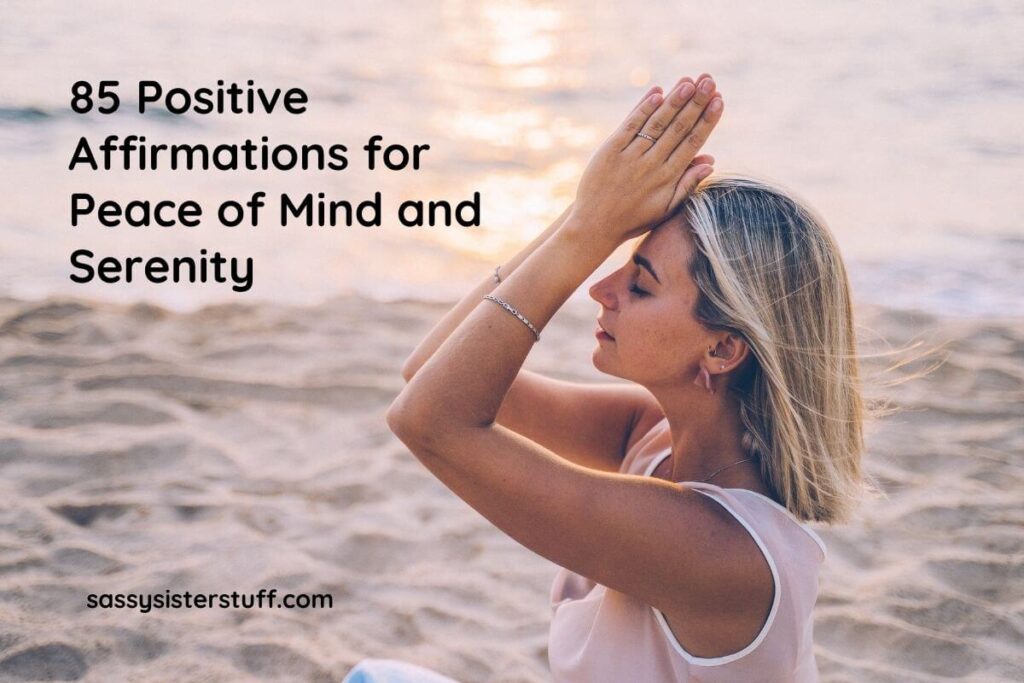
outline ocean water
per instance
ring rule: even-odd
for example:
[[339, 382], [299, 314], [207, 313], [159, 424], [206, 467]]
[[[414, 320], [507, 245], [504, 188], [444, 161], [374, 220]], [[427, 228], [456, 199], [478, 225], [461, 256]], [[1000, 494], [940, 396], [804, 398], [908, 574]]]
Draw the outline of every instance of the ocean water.
[[[593, 151], [652, 83], [668, 87], [682, 74], [713, 73], [726, 100], [726, 114], [708, 147], [720, 169], [757, 174], [794, 188], [825, 216], [840, 242], [858, 300], [955, 316], [1024, 316], [1024, 191], [1024, 4], [977, 1], [699, 3], [656, 0], [640, 6], [621, 3], [436, 0], [366, 3], [203, 2], [194, 3], [6, 1], [0, 7], [0, 193], [0, 294], [34, 298], [59, 292], [119, 301], [145, 299], [183, 310], [218, 301], [316, 302], [349, 291], [379, 298], [451, 299], [458, 296], [540, 232], [573, 198], [577, 179]], [[221, 200], [247, 198], [256, 190], [300, 196], [310, 192], [359, 203], [380, 190], [385, 210], [381, 227], [281, 227], [269, 211], [260, 227], [225, 228], [209, 220], [198, 228], [70, 225], [70, 194], [89, 191], [99, 199], [196, 199], [209, 216]], [[68, 171], [68, 164], [80, 136], [96, 144], [108, 135], [145, 135], [149, 144], [238, 142], [267, 135], [273, 143], [347, 145], [351, 165], [345, 171]], [[253, 289], [239, 295], [226, 284], [77, 284], [69, 280], [71, 252], [83, 247], [103, 256], [197, 256], [200, 249], [255, 260]], [[261, 87], [303, 87], [311, 98], [306, 115], [142, 116], [134, 111], [133, 84], [142, 78], [189, 89], [252, 79]], [[402, 227], [392, 216], [405, 199], [463, 201], [481, 193], [481, 226]], [[376, 133], [388, 144], [429, 144], [419, 171], [365, 170], [360, 147]], [[69, 107], [71, 84], [116, 78], [127, 107], [112, 116], [73, 114]], [[599, 277], [625, 259], [625, 248], [594, 274]]]

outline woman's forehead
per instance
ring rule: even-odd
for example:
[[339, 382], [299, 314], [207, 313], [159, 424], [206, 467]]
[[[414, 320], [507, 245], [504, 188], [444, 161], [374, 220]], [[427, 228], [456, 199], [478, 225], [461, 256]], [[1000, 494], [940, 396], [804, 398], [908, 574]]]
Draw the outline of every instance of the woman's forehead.
[[685, 271], [690, 261], [694, 247], [693, 240], [685, 223], [680, 220], [671, 220], [663, 223], [653, 229], [645, 236], [635, 252], [648, 259], [659, 273], [666, 272], [670, 279], [677, 279], [677, 274]]

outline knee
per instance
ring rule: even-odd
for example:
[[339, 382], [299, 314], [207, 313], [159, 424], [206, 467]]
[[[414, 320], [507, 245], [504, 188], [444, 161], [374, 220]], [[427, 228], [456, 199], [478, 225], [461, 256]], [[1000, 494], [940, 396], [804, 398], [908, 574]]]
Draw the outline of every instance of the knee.
[[394, 659], [367, 658], [358, 662], [347, 674], [341, 683], [458, 683], [452, 679], [420, 666]]
[[341, 683], [372, 683], [374, 680], [373, 674], [374, 670], [379, 670], [378, 664], [381, 660], [370, 658], [364, 658], [358, 662], [352, 667]]
[[388, 683], [388, 681], [395, 680], [393, 676], [400, 663], [395, 660], [378, 658], [363, 658], [347, 674], [341, 683]]

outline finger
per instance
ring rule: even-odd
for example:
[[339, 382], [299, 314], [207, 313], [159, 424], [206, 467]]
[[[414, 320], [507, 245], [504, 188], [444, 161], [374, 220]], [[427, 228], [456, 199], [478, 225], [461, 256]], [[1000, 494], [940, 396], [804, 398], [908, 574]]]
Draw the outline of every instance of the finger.
[[[696, 78], [695, 83], [700, 83], [703, 79], [707, 78], [711, 78], [711, 74], [705, 72]], [[717, 87], [712, 95], [713, 98], [716, 94], [720, 96], [719, 90], [718, 92]]]
[[699, 184], [713, 172], [713, 166], [709, 164], [701, 164], [689, 167], [677, 184], [676, 191], [670, 204], [670, 211], [679, 205], [685, 198], [693, 193]]
[[702, 154], [697, 156], [690, 162], [689, 166], [692, 167], [704, 164], [713, 166], [715, 162], [714, 156], [710, 154]]
[[[695, 93], [678, 114], [671, 122], [655, 149], [667, 158], [671, 155], [678, 145], [689, 133], [713, 98], [715, 90], [715, 84], [713, 78], [708, 77], [698, 82]], [[698, 148], [694, 149], [691, 157], [696, 155]]]
[[[696, 80], [690, 77], [684, 77], [679, 80], [673, 87], [673, 89], [681, 83], [685, 81], [692, 83], [699, 83], [703, 78], [710, 77], [708, 74], [701, 74]], [[715, 91], [712, 96], [721, 95], [717, 89]]]
[[[704, 72], [695, 79], [689, 77], [685, 77], [679, 81], [680, 82], [684, 79], [696, 84], [701, 82], [704, 78], [711, 78], [711, 75], [705, 72]], [[716, 88], [712, 96], [719, 94]], [[678, 81], [677, 84], [678, 85]]]
[[[670, 92], [676, 88], [684, 82], [687, 82], [693, 84], [699, 83], [702, 78], [707, 77], [707, 74], [703, 74], [695, 80], [688, 76], [683, 77], [678, 80], [669, 91]], [[716, 88], [715, 94], [719, 94]]]
[[[709, 77], [709, 74], [703, 73], [696, 79], [686, 76], [682, 77], [674, 84], [670, 90], [670, 92], [679, 86], [682, 82], [688, 82], [694, 84], [698, 83], [704, 78]], [[717, 89], [716, 92], [717, 95]]]
[[663, 95], [661, 86], [654, 85], [642, 96], [637, 104], [631, 112], [632, 113], [636, 111], [647, 99], [649, 97], [656, 92]]
[[643, 99], [639, 105], [629, 114], [612, 136], [620, 151], [626, 148], [633, 140], [651, 115], [657, 110], [663, 99], [660, 92], [654, 92]]
[[710, 102], [688, 134], [667, 159], [668, 164], [674, 168], [688, 166], [700, 150], [721, 118], [724, 108], [724, 104], [721, 98], [715, 97]]
[[684, 80], [673, 89], [658, 108], [642, 127], [641, 132], [652, 137], [654, 141], [643, 138], [637, 138], [636, 143], [640, 149], [645, 152], [655, 146], [664, 133], [666, 128], [685, 105], [689, 102], [695, 91], [695, 85]]

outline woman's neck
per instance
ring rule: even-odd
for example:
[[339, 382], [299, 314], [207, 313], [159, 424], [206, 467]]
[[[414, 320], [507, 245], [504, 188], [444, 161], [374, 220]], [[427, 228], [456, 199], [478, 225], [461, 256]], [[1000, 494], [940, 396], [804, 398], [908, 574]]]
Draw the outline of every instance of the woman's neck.
[[689, 481], [700, 482], [710, 478], [709, 483], [725, 488], [745, 488], [770, 496], [770, 489], [763, 480], [757, 459], [747, 460], [752, 455], [743, 447], [742, 436], [744, 432], [738, 399], [727, 392], [720, 396], [694, 394], [690, 392], [681, 392], [675, 401], [661, 402], [671, 433], [670, 477], [672, 481]]

